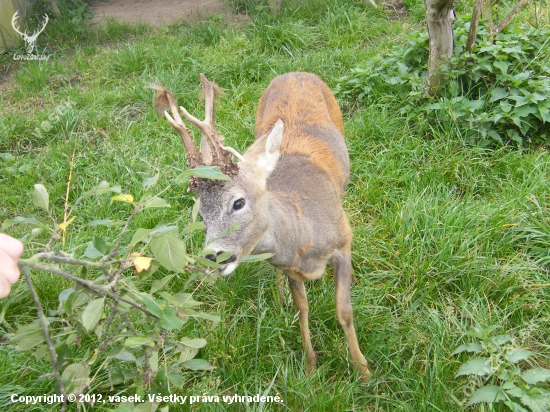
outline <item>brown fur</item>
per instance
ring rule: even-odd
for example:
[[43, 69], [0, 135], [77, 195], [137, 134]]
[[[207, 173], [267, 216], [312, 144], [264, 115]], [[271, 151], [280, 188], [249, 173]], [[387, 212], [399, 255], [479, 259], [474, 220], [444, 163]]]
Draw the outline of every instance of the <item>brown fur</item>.
[[[206, 227], [206, 248], [213, 250], [212, 259], [224, 252], [232, 252], [232, 258], [220, 270], [220, 274], [227, 275], [237, 267], [239, 259], [249, 254], [271, 253], [270, 264], [285, 272], [299, 317], [303, 345], [306, 352], [306, 373], [315, 369], [316, 356], [312, 345], [308, 322], [308, 305], [304, 282], [322, 277], [328, 262], [332, 265], [335, 283], [337, 317], [344, 331], [353, 363], [364, 381], [370, 376], [366, 361], [360, 350], [354, 327], [350, 296], [351, 274], [351, 246], [352, 232], [348, 218], [342, 206], [342, 198], [349, 179], [349, 156], [344, 139], [342, 117], [336, 101], [327, 85], [316, 75], [309, 73], [288, 73], [274, 79], [261, 97], [256, 118], [256, 140], [247, 150], [237, 168], [238, 172], [230, 181], [219, 182], [205, 181], [194, 189], [201, 199], [199, 212]], [[222, 236], [227, 229], [236, 223], [239, 229]], [[245, 206], [234, 208], [237, 200]]]

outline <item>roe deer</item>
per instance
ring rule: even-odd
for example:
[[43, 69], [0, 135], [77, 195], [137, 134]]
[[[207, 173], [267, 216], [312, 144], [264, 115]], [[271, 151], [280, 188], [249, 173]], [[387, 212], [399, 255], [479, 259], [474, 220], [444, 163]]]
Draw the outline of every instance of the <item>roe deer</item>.
[[[316, 356], [311, 343], [308, 322], [308, 305], [304, 281], [318, 279], [324, 273], [328, 260], [332, 265], [335, 282], [337, 316], [346, 336], [353, 364], [359, 371], [363, 381], [370, 377], [367, 363], [359, 347], [353, 323], [350, 289], [352, 279], [351, 248], [352, 231], [347, 216], [342, 207], [342, 197], [349, 179], [349, 156], [343, 136], [344, 131], [341, 112], [329, 87], [316, 75], [309, 73], [288, 73], [274, 79], [261, 98], [256, 118], [256, 140], [241, 157], [234, 149], [223, 146], [223, 137], [216, 132], [214, 124], [214, 101], [218, 88], [201, 74], [201, 81], [205, 97], [205, 121], [199, 121], [180, 106], [183, 116], [203, 132], [200, 152], [179, 116], [175, 98], [160, 87], [155, 103], [175, 129], [180, 133], [187, 153], [189, 168], [201, 165], [217, 165], [231, 180], [225, 181], [191, 178], [189, 184], [200, 199], [199, 212], [206, 226], [206, 247], [215, 252], [207, 258], [215, 260], [220, 253], [231, 252], [230, 257], [221, 263], [220, 275], [228, 275], [234, 271], [240, 258], [250, 254], [274, 253], [268, 261], [286, 274], [299, 318], [303, 346], [306, 353], [306, 373], [315, 369]], [[239, 228], [220, 238], [221, 234], [236, 222]], [[240, 160], [237, 164], [232, 161], [232, 154]]]

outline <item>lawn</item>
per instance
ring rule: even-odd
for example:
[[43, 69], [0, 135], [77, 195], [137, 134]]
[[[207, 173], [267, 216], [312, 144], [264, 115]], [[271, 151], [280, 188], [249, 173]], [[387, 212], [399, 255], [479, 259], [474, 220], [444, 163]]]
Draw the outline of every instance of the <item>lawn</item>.
[[[352, 302], [359, 342], [374, 377], [363, 385], [351, 366], [345, 339], [334, 310], [334, 288], [330, 269], [322, 279], [308, 284], [311, 339], [318, 356], [318, 369], [307, 377], [298, 321], [287, 287], [285, 305], [279, 305], [274, 269], [264, 262], [241, 265], [231, 277], [186, 285], [189, 274], [179, 274], [169, 285], [173, 294], [189, 286], [204, 311], [221, 317], [219, 322], [193, 320], [184, 325], [187, 336], [205, 338], [208, 343], [197, 355], [217, 367], [211, 371], [185, 371], [181, 388], [172, 388], [177, 395], [280, 395], [284, 403], [197, 403], [190, 407], [167, 403], [171, 410], [406, 411], [487, 411], [481, 406], [464, 406], [479, 380], [454, 376], [472, 354], [452, 354], [459, 345], [473, 341], [466, 333], [473, 328], [499, 327], [495, 334], [512, 336], [511, 347], [533, 351], [532, 365], [550, 368], [550, 276], [548, 270], [550, 242], [550, 153], [545, 145], [477, 148], [461, 137], [460, 124], [436, 124], [398, 114], [403, 101], [378, 89], [379, 101], [368, 103], [340, 98], [351, 161], [351, 181], [344, 201], [354, 230]], [[32, 205], [30, 193], [37, 182], [47, 187], [53, 212], [61, 222], [68, 189], [69, 204], [102, 181], [121, 186], [123, 193], [143, 193], [143, 179], [160, 174], [157, 184], [171, 208], [143, 212], [132, 221], [132, 228], [152, 228], [161, 223], [184, 228], [191, 217], [194, 196], [172, 180], [187, 166], [180, 138], [153, 109], [151, 83], [165, 85], [191, 113], [201, 116], [199, 72], [218, 84], [226, 94], [217, 101], [216, 122], [227, 143], [241, 152], [252, 143], [256, 106], [264, 89], [276, 75], [294, 70], [318, 73], [332, 89], [352, 68], [406, 40], [409, 32], [423, 28], [423, 4], [417, 0], [408, 0], [409, 16], [398, 20], [385, 11], [364, 6], [362, 1], [326, 1], [290, 5], [277, 19], [261, 8], [252, 10], [250, 21], [229, 22], [219, 15], [198, 23], [184, 23], [154, 29], [144, 25], [130, 26], [111, 21], [103, 28], [88, 28], [67, 14], [51, 20], [41, 41], [50, 57], [46, 62], [13, 62], [11, 54], [0, 57], [0, 65], [4, 78], [0, 86], [0, 221], [18, 216], [48, 217]], [[0, 405], [4, 410], [39, 411], [60, 409], [58, 405], [10, 403], [11, 393], [33, 396], [55, 392], [50, 363], [27, 352], [16, 351], [6, 338], [37, 316], [25, 282], [20, 282], [9, 300], [0, 301]], [[112, 238], [120, 227], [87, 227], [86, 222], [102, 219], [127, 219], [131, 208], [106, 196], [85, 199], [59, 248], [80, 256], [94, 235]], [[71, 283], [51, 273], [31, 272], [45, 312], [58, 308], [58, 294]], [[89, 393], [133, 395], [137, 387], [104, 387], [107, 377], [102, 364], [94, 364]], [[77, 356], [88, 359], [93, 352], [92, 340], [83, 335]], [[203, 239], [200, 233], [185, 237], [189, 249], [200, 251]], [[108, 403], [82, 406], [84, 410], [104, 410], [115, 405]], [[5, 231], [18, 237], [25, 235], [25, 227], [13, 226]], [[472, 2], [462, 2], [459, 11], [468, 11]], [[159, 280], [169, 273], [161, 269], [153, 277]], [[38, 248], [37, 237], [27, 249]]]

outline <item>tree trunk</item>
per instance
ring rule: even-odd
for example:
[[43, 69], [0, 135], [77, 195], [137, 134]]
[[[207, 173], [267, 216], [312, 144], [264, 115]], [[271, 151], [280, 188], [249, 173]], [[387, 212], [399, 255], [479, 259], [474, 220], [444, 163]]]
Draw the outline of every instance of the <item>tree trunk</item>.
[[493, 15], [492, 11], [493, 1], [491, 0], [483, 0], [481, 9], [481, 13], [482, 17], [488, 22], [486, 22], [489, 33], [489, 37], [490, 39], [493, 35]]
[[453, 34], [452, 27], [455, 17], [453, 7], [453, 0], [425, 0], [426, 14], [429, 38], [428, 85], [432, 92], [436, 92], [442, 84], [444, 75], [440, 70], [441, 64], [447, 62], [453, 51]]
[[477, 0], [474, 7], [471, 20], [469, 33], [466, 46], [466, 50], [470, 53], [472, 53], [475, 44], [478, 28], [480, 17], [482, 7], [482, 3], [486, 0]]
[[281, 0], [267, 0], [268, 5], [270, 9], [270, 11], [273, 15], [277, 15], [281, 9]]

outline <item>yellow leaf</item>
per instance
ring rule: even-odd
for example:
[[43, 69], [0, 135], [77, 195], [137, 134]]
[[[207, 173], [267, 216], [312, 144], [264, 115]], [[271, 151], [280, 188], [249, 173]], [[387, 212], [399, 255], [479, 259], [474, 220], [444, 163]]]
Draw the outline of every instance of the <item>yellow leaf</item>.
[[133, 203], [134, 198], [133, 197], [131, 194], [121, 194], [111, 197], [111, 200], [127, 202], [128, 203]]
[[138, 273], [142, 272], [141, 271], [149, 269], [149, 268], [151, 264], [152, 258], [148, 257], [137, 257], [134, 261], [134, 266], [137, 272]]
[[73, 222], [76, 217], [77, 216], [73, 216], [72, 218], [67, 221], [64, 222], [59, 224], [59, 228], [63, 231], [65, 231], [68, 226]]

